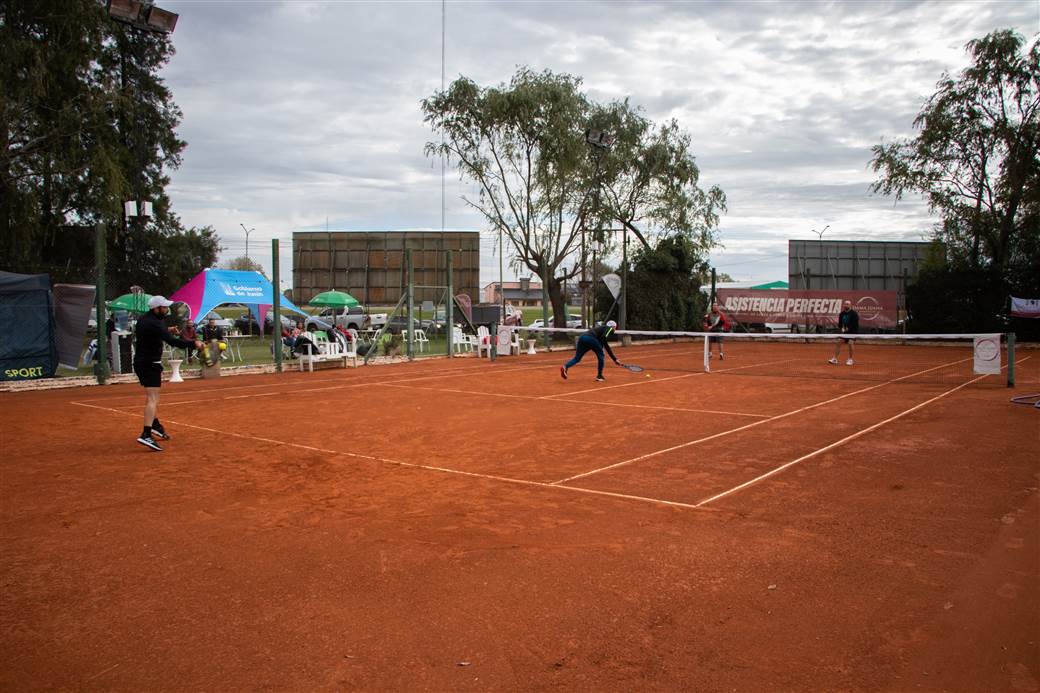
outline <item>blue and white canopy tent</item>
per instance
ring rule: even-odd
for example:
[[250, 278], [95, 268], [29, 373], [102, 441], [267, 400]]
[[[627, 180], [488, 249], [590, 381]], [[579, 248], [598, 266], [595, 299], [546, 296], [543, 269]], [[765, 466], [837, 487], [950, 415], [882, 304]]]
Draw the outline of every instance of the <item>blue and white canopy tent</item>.
[[[268, 309], [274, 304], [275, 293], [270, 282], [258, 272], [216, 269], [207, 269], [200, 273], [169, 297], [171, 301], [184, 303], [188, 307], [190, 319], [198, 321], [219, 305], [228, 304], [244, 304], [255, 317], [258, 324], [262, 325]], [[303, 315], [308, 315], [282, 295], [278, 294], [280, 310], [293, 312]]]

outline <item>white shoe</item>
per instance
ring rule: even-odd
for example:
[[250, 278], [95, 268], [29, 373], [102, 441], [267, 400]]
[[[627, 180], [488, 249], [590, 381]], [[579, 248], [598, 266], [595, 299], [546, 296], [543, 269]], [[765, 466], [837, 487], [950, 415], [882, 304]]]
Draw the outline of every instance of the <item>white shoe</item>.
[[836, 365], [839, 363], [838, 362], [837, 358], [832, 358], [827, 362], [834, 365]]
[[851, 366], [855, 364], [854, 363], [853, 359], [849, 358], [845, 363], [847, 366]]

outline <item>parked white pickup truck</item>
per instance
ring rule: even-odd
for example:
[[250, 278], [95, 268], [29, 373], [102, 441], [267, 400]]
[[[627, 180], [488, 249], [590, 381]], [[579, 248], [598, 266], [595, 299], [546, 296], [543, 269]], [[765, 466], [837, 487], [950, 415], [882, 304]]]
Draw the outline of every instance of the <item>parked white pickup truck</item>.
[[355, 306], [345, 311], [341, 309], [335, 310], [327, 308], [316, 316], [327, 323], [331, 323], [334, 312], [337, 326], [347, 329], [361, 330], [368, 329], [378, 329], [387, 323], [387, 313], [369, 314], [363, 306]]

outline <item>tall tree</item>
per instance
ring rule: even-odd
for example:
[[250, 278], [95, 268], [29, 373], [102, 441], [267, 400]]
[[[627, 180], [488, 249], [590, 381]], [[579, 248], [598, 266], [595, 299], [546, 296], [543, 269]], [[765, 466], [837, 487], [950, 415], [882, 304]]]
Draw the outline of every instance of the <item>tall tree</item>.
[[1000, 30], [966, 44], [972, 63], [956, 77], [944, 73], [937, 90], [913, 123], [920, 131], [916, 138], [875, 145], [871, 167], [881, 175], [872, 190], [899, 197], [908, 192], [922, 193], [941, 218], [934, 235], [945, 244], [952, 264], [973, 269], [988, 268], [1003, 278], [1010, 264], [1029, 260], [1021, 257], [1022, 241], [1037, 235], [1037, 215], [1029, 203], [1030, 191], [1038, 189], [1040, 138], [1040, 50], [1036, 41], [1025, 51], [1023, 38], [1011, 30]]
[[246, 256], [240, 256], [226, 261], [220, 264], [223, 269], [243, 271], [254, 271], [258, 272], [266, 278], [267, 276], [263, 266], [259, 263]]
[[[701, 246], [710, 246], [718, 212], [725, 203], [720, 191], [698, 194], [696, 169], [688, 152], [689, 140], [673, 123], [657, 130], [625, 102], [603, 106], [595, 104], [580, 90], [582, 80], [573, 76], [520, 68], [508, 85], [483, 88], [463, 77], [422, 103], [425, 120], [443, 140], [427, 144], [428, 155], [441, 155], [456, 162], [462, 176], [477, 183], [479, 194], [464, 200], [482, 214], [492, 230], [502, 233], [516, 252], [518, 266], [546, 278], [557, 326], [565, 323], [562, 282], [580, 274], [580, 263], [569, 260], [581, 250], [584, 230], [616, 222], [626, 225], [645, 246], [648, 231], [637, 226], [639, 222], [682, 233], [706, 230]], [[585, 132], [599, 123], [620, 129], [614, 136], [622, 148], [608, 156], [591, 156]], [[572, 269], [560, 272], [565, 263]]]
[[[163, 282], [169, 266], [184, 262], [174, 254], [187, 247], [208, 266], [215, 261], [220, 242], [210, 229], [193, 230], [186, 235], [166, 196], [169, 169], [178, 167], [184, 144], [175, 133], [181, 114], [158, 73], [174, 52], [169, 35], [141, 31], [109, 19], [104, 4], [90, 0], [68, 0], [64, 2], [9, 2], [0, 4], [0, 116], [8, 126], [0, 129], [0, 264], [12, 268], [45, 268], [56, 259], [42, 256], [43, 240], [70, 228], [104, 222], [109, 230], [109, 286], [117, 293], [136, 283], [149, 288]], [[153, 217], [125, 219], [123, 201], [140, 200], [153, 202]]]
[[652, 249], [645, 232], [657, 230], [668, 236], [679, 233], [692, 243], [691, 247], [701, 255], [717, 245], [717, 227], [726, 207], [726, 196], [717, 185], [703, 191], [699, 185], [700, 172], [691, 150], [691, 138], [674, 119], [658, 127], [625, 99], [599, 108], [592, 118], [593, 128], [610, 134], [612, 141], [610, 145], [596, 151], [596, 179], [592, 181], [603, 193], [594, 197], [599, 224], [617, 224], [635, 235], [645, 251]]

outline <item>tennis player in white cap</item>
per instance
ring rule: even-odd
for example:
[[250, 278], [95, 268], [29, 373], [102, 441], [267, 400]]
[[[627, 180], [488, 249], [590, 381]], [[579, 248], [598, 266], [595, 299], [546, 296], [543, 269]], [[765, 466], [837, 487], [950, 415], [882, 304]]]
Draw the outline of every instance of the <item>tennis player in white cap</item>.
[[575, 356], [559, 369], [562, 377], [567, 380], [569, 368], [579, 363], [587, 352], [591, 350], [596, 354], [598, 362], [597, 381], [604, 381], [603, 371], [604, 363], [604, 348], [616, 365], [621, 365], [609, 346], [608, 340], [615, 331], [617, 326], [616, 321], [610, 320], [605, 324], [599, 325], [589, 330], [580, 336], [577, 342]]
[[172, 302], [162, 296], [152, 296], [148, 303], [149, 311], [138, 320], [135, 330], [136, 336], [136, 346], [133, 367], [141, 385], [145, 388], [146, 397], [143, 432], [136, 442], [155, 451], [163, 451], [154, 438], [166, 440], [169, 436], [157, 417], [163, 368], [161, 361], [164, 342], [176, 348], [185, 348], [193, 347], [201, 352], [204, 346], [201, 340], [192, 341], [181, 339], [170, 333], [164, 319], [169, 313]]

